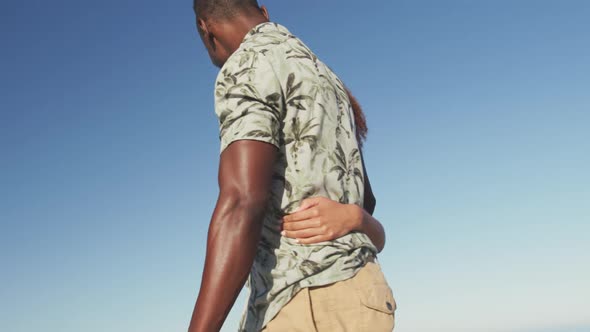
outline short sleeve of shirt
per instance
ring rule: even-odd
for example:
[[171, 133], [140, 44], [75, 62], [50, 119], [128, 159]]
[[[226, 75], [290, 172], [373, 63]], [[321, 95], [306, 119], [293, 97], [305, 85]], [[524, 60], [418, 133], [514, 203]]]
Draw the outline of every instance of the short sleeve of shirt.
[[279, 133], [281, 125], [281, 88], [273, 69], [264, 55], [258, 52], [245, 50], [239, 50], [231, 56], [221, 70], [216, 80], [215, 93], [215, 112], [219, 119], [221, 144], [220, 153], [233, 142], [240, 140], [255, 140], [269, 143], [279, 147]]

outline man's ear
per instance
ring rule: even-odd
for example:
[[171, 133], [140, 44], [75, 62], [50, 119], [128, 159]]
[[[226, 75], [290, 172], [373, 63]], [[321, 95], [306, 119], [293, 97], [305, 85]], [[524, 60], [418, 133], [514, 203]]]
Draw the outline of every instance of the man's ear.
[[199, 18], [197, 18], [197, 24], [200, 35], [204, 37], [209, 34], [208, 28], [207, 25], [203, 19]]
[[269, 15], [267, 9], [265, 5], [262, 5], [260, 8], [261, 11], [264, 17], [268, 20], [270, 20], [269, 17]]
[[207, 24], [204, 20], [199, 18], [198, 20], [197, 18], [197, 23], [199, 31], [204, 42], [214, 51], [216, 51], [215, 35], [211, 32]]

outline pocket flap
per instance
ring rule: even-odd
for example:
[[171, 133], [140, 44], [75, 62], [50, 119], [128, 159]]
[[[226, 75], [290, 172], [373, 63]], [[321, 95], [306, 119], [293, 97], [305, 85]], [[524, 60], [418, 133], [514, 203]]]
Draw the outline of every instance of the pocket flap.
[[385, 284], [377, 284], [361, 292], [361, 302], [366, 306], [373, 309], [389, 314], [393, 314], [397, 307], [391, 288]]

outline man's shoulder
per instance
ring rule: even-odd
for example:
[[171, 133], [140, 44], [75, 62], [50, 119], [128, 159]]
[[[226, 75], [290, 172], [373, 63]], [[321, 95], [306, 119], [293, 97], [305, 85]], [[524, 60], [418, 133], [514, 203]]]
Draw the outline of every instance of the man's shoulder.
[[240, 47], [228, 59], [219, 71], [216, 78], [216, 86], [223, 85], [234, 85], [245, 80], [254, 83], [260, 71], [267, 71], [270, 64], [265, 55], [259, 52], [255, 49], [250, 48]]

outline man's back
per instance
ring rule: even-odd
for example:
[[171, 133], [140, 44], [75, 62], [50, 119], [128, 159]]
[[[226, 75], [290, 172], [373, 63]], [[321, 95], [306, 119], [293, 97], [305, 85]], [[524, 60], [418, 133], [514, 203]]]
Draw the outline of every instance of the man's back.
[[343, 203], [363, 204], [364, 176], [350, 103], [342, 82], [298, 39], [281, 26], [274, 23], [264, 23], [257, 26], [247, 34], [238, 50], [227, 60], [216, 81], [216, 111], [220, 121], [221, 152], [233, 141], [245, 139], [262, 141], [275, 145], [279, 150], [279, 157], [274, 169], [271, 198], [265, 217], [261, 240], [247, 285], [250, 289], [249, 303], [241, 324], [241, 330], [258, 331], [303, 287], [326, 285], [350, 278], [365, 264], [369, 256], [376, 255], [377, 250], [365, 234], [354, 232], [336, 240], [312, 245], [299, 245], [294, 240], [280, 236], [279, 229], [282, 217], [296, 208], [303, 199], [313, 196], [324, 196]]

